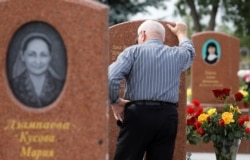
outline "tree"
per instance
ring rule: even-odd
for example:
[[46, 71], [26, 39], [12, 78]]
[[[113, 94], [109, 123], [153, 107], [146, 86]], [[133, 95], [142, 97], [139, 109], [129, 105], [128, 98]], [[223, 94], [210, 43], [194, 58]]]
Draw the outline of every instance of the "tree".
[[249, 10], [250, 5], [250, 1], [248, 0], [230, 0], [229, 3], [224, 3], [225, 7], [226, 14], [222, 17], [227, 21], [233, 21], [234, 25], [236, 29], [235, 31], [235, 35], [238, 37], [240, 37], [242, 47], [246, 47], [250, 48], [250, 42], [249, 44], [250, 36], [250, 8]]
[[165, 4], [163, 2], [167, 0], [96, 0], [98, 1], [109, 6], [109, 25], [112, 25], [127, 21], [129, 16], [135, 14], [139, 12], [147, 12], [146, 7], [151, 6], [151, 7], [162, 8], [166, 8]]
[[250, 34], [250, 8], [249, 10], [250, 5], [250, 1], [248, 0], [229, 0], [227, 3], [225, 0], [223, 1], [225, 12], [226, 13], [222, 16], [225, 20], [226, 21], [233, 21], [235, 26], [236, 26], [236, 33], [239, 35], [245, 36]]
[[[214, 30], [215, 28], [215, 24], [216, 16], [218, 11], [219, 3], [220, 0], [204, 0], [200, 1], [190, 0], [179, 0], [176, 4], [178, 10], [177, 11], [177, 15], [178, 13], [182, 16], [184, 16], [188, 14], [187, 12], [190, 12], [190, 14], [193, 20], [194, 24], [194, 29], [197, 33], [198, 32], [205, 30]], [[208, 24], [202, 24], [201, 20], [208, 16], [210, 16]]]
[[[250, 1], [244, 0], [198, 0], [200, 1], [194, 0], [179, 0], [176, 4], [177, 9], [177, 14], [179, 14], [183, 16], [187, 15], [187, 12], [190, 12], [190, 14], [194, 22], [194, 28], [196, 32], [199, 32], [205, 30], [215, 30], [216, 24], [216, 17], [219, 10], [222, 16], [222, 23], [225, 22], [231, 22], [234, 24], [236, 33], [240, 35], [246, 35], [250, 33], [250, 20], [250, 12], [249, 8], [250, 4]], [[204, 18], [208, 19], [209, 23], [207, 24], [201, 23]]]
[[[250, 4], [250, 0], [201, 0], [179, 0], [176, 4], [177, 10], [176, 14], [183, 16], [188, 15], [189, 11], [193, 21], [194, 31], [198, 32], [206, 30], [215, 30], [216, 27], [218, 27], [216, 23], [216, 17], [219, 10], [221, 15], [221, 20], [220, 25], [223, 24], [225, 30], [222, 31], [232, 34], [232, 30], [231, 32], [229, 27], [225, 28], [225, 24], [229, 22], [233, 24], [234, 28], [234, 32], [233, 34], [241, 39], [241, 46], [247, 46], [250, 48], [249, 40], [250, 38], [249, 33], [250, 35], [250, 10], [249, 8]], [[223, 29], [222, 26], [219, 26], [219, 30]], [[208, 19], [208, 21], [204, 21], [204, 19]]]

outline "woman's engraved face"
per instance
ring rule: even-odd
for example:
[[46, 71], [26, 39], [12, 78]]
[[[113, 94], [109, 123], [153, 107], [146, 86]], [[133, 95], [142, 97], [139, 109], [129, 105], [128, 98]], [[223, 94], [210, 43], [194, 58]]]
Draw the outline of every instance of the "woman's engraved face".
[[49, 46], [48, 45], [43, 39], [36, 38], [28, 42], [27, 46], [22, 55], [22, 60], [24, 63], [29, 73], [35, 75], [40, 75], [46, 72], [49, 66], [51, 59], [51, 54], [49, 50]]
[[213, 46], [209, 46], [208, 49], [208, 53], [211, 54], [215, 54], [216, 48]]

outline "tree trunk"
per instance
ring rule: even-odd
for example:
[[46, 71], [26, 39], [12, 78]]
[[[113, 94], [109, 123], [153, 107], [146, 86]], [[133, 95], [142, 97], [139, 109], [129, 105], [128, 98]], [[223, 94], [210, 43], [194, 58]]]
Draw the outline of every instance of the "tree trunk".
[[194, 21], [194, 28], [196, 31], [197, 32], [201, 32], [202, 30], [202, 28], [199, 19], [200, 21], [200, 18], [197, 12], [194, 2], [194, 0], [186, 0], [189, 7], [190, 7], [191, 11], [191, 15]]
[[207, 30], [214, 30], [215, 28], [216, 17], [218, 9], [219, 1], [219, 0], [218, 0], [213, 3], [212, 12], [211, 10], [209, 25]]

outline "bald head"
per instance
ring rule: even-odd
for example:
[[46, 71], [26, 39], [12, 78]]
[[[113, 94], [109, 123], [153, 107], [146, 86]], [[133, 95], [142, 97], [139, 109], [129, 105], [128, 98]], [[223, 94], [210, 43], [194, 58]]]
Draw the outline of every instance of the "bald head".
[[147, 20], [143, 22], [139, 27], [137, 33], [138, 31], [138, 35], [142, 32], [143, 32], [147, 33], [148, 37], [148, 39], [157, 38], [163, 41], [165, 40], [165, 30], [164, 26], [160, 23], [156, 21], [152, 20]]

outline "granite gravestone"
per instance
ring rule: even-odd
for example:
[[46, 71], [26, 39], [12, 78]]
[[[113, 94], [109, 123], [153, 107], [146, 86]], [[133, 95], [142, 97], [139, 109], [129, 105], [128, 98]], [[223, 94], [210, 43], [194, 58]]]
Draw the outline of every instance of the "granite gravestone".
[[[130, 21], [132, 22], [127, 22], [119, 24], [112, 26], [109, 28], [110, 38], [110, 59], [111, 63], [116, 60], [117, 56], [127, 47], [131, 45], [135, 44], [135, 40], [137, 36], [137, 29], [139, 26], [143, 21]], [[174, 156], [174, 160], [184, 160], [186, 155], [185, 146], [186, 148], [186, 137], [186, 133], [184, 128], [186, 127], [185, 118], [186, 96], [185, 72], [183, 72], [181, 78], [180, 92], [179, 96], [180, 96], [178, 112], [179, 112], [179, 125]], [[114, 118], [112, 110], [110, 109], [109, 114], [110, 118], [109, 119], [109, 127], [110, 125], [109, 134], [109, 150], [110, 160], [112, 160], [114, 155], [116, 144], [117, 137], [119, 130], [119, 129], [116, 125], [116, 121]], [[166, 30], [166, 35], [165, 44], [169, 45], [170, 46], [178, 46], [179, 43], [177, 37], [172, 33], [171, 32], [166, 25], [171, 22], [159, 21], [165, 26]], [[123, 88], [123, 84], [121, 84], [122, 89]], [[121, 95], [123, 94], [122, 90]]]
[[1, 137], [0, 142], [0, 160], [68, 160], [73, 158], [75, 160], [106, 159], [108, 152], [108, 137], [107, 96], [108, 36], [108, 7], [94, 1], [82, 0], [29, 0], [21, 1], [10, 0], [1, 2], [0, 7], [1, 20], [0, 27], [0, 91], [0, 133]]
[[237, 74], [239, 67], [239, 56], [240, 46], [239, 39], [219, 32], [207, 31], [193, 35], [192, 38], [195, 48], [196, 56], [195, 60], [191, 68], [191, 81], [192, 95], [192, 99], [196, 99], [200, 101], [205, 106], [210, 104], [217, 103], [213, 95], [212, 90], [215, 89], [230, 88], [232, 93], [236, 93], [239, 88], [239, 77], [238, 79]]
[[[207, 31], [205, 32], [201, 32], [193, 35], [192, 38], [195, 47], [196, 55], [195, 60], [191, 68], [191, 77], [192, 99], [196, 99], [200, 101], [203, 107], [208, 107], [212, 105], [219, 107], [224, 105], [219, 103], [214, 97], [212, 91], [214, 89], [231, 88], [231, 95], [237, 92], [239, 88], [239, 79], [237, 75], [239, 68], [240, 42], [238, 38], [228, 35], [224, 33], [211, 31]], [[187, 151], [194, 152], [215, 152], [211, 143], [207, 144], [193, 145], [187, 145]], [[239, 150], [240, 153], [249, 153], [250, 149], [250, 145], [249, 140], [242, 140]], [[215, 54], [208, 59], [209, 52], [213, 52]]]

